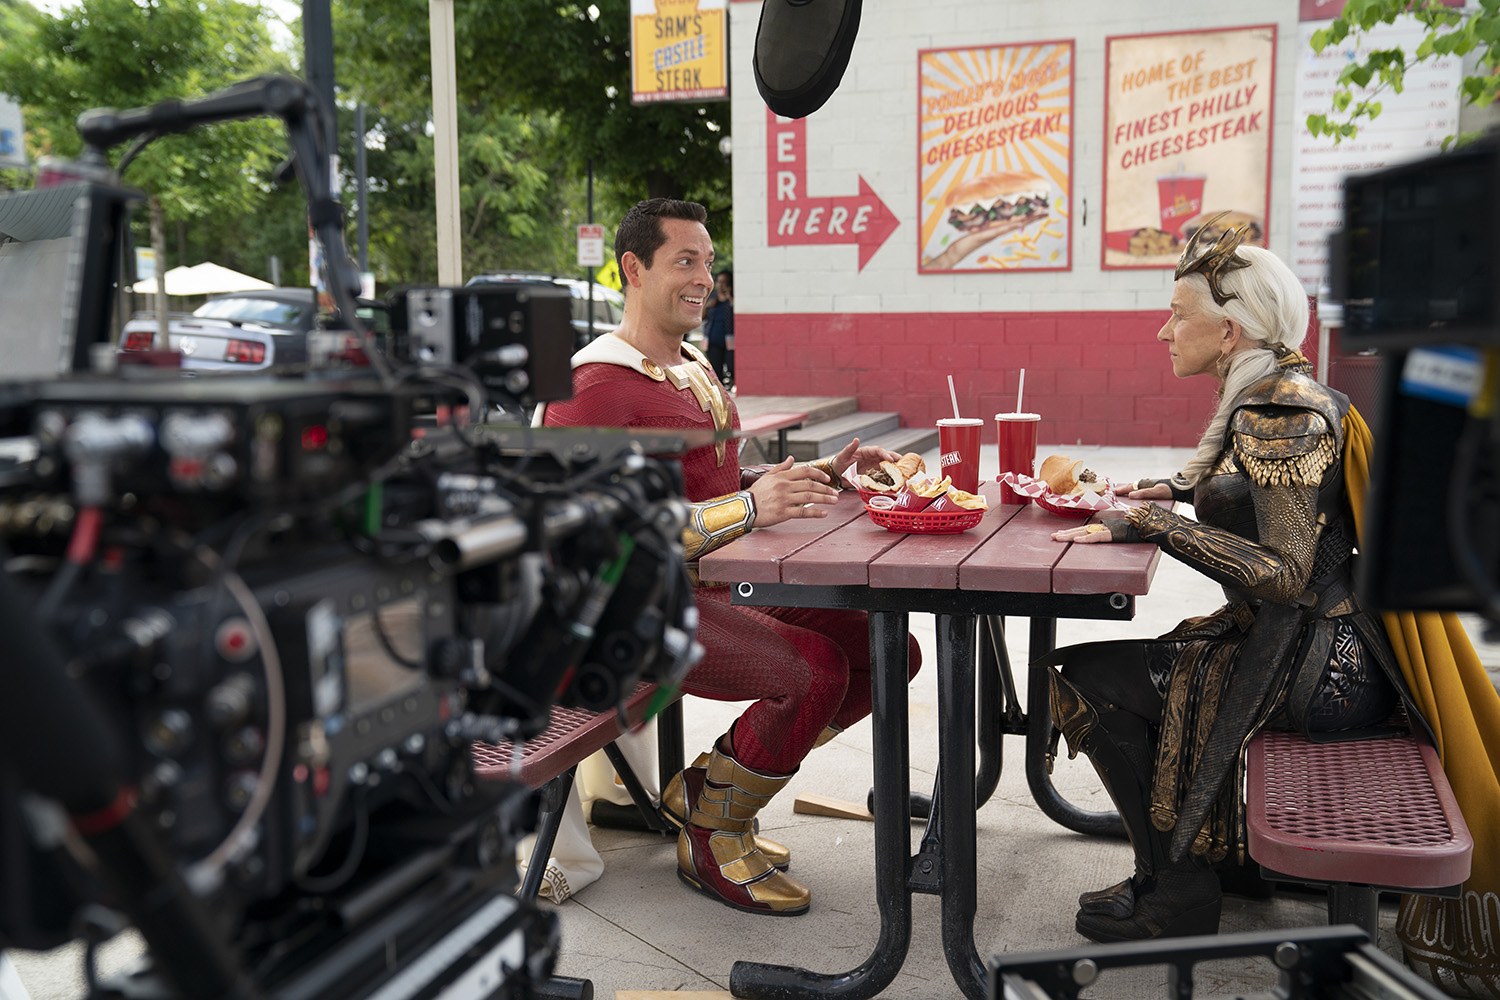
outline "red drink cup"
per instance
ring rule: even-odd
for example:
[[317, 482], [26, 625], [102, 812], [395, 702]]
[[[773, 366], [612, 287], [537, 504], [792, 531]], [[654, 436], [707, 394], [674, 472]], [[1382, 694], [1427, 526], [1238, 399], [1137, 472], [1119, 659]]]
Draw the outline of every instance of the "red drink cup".
[[[1037, 413], [1008, 412], [996, 414], [999, 461], [999, 474], [1014, 473], [1029, 476], [1035, 476], [1037, 433], [1040, 417]], [[1024, 504], [1028, 499], [1016, 493], [1006, 485], [1002, 484], [1000, 502], [1007, 504]]]
[[979, 476], [980, 438], [983, 421], [977, 418], [948, 418], [938, 420], [940, 460], [940, 476], [949, 476], [955, 488], [973, 494], [978, 490]]
[[1200, 214], [1202, 210], [1202, 199], [1206, 176], [1202, 174], [1177, 174], [1157, 176], [1161, 224], [1161, 229], [1170, 234], [1176, 239], [1181, 240], [1183, 227], [1188, 220]]

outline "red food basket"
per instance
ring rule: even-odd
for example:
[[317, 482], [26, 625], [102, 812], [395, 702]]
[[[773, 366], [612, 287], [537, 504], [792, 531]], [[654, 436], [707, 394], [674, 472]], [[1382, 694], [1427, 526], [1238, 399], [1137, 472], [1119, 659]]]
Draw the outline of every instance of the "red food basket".
[[868, 516], [878, 525], [892, 532], [941, 534], [958, 533], [978, 526], [986, 510], [965, 510], [954, 512], [934, 512], [930, 510], [914, 513], [900, 510], [875, 508], [867, 504], [865, 508]]
[[[1073, 497], [1060, 498], [1055, 494], [1048, 491], [1033, 498], [1036, 504], [1051, 513], [1062, 517], [1082, 519], [1086, 519], [1100, 512], [1100, 508], [1088, 506], [1077, 506], [1067, 501], [1077, 502]], [[1107, 507], [1102, 509], [1111, 509]]]

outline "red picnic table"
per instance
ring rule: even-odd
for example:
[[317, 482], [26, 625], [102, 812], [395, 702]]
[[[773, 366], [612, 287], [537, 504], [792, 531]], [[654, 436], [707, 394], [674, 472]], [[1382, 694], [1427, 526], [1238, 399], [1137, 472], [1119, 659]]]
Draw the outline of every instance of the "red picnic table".
[[[953, 535], [896, 534], [872, 523], [855, 493], [847, 491], [824, 519], [799, 519], [753, 532], [700, 559], [701, 578], [732, 583], [733, 604], [868, 610], [872, 669], [876, 895], [880, 918], [879, 940], [867, 961], [852, 971], [831, 975], [763, 963], [735, 962], [730, 989], [735, 997], [783, 1000], [837, 996], [841, 1000], [865, 1000], [887, 988], [901, 968], [910, 943], [913, 892], [940, 895], [944, 949], [954, 979], [969, 1000], [986, 997], [986, 972], [972, 938], [977, 895], [976, 808], [998, 782], [1001, 734], [1026, 735], [1026, 771], [1031, 791], [1046, 814], [1073, 829], [1093, 833], [1118, 830], [1118, 816], [1078, 810], [1057, 795], [1046, 772], [1045, 755], [1051, 724], [1043, 667], [1031, 672], [1025, 713], [1019, 707], [1004, 646], [1003, 615], [1029, 617], [1032, 657], [1054, 648], [1057, 618], [1131, 619], [1136, 597], [1147, 593], [1161, 552], [1151, 544], [1066, 545], [1051, 540], [1051, 532], [1075, 524], [1034, 506], [998, 505], [998, 485], [981, 485], [992, 506], [977, 528]], [[931, 818], [916, 856], [911, 853], [906, 638], [912, 613], [936, 614], [940, 761]], [[976, 708], [980, 709], [983, 764], [976, 779]]]

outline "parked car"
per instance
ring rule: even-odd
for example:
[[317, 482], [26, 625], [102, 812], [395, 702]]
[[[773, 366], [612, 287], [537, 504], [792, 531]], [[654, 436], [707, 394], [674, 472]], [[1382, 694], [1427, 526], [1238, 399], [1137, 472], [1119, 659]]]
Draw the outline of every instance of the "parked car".
[[[244, 373], [308, 362], [308, 337], [318, 319], [312, 288], [277, 288], [264, 290], [228, 293], [212, 297], [190, 314], [172, 314], [169, 318], [169, 347], [181, 355], [181, 368], [197, 373], [223, 372]], [[151, 350], [157, 330], [156, 317], [149, 313], [137, 313], [122, 329], [120, 351], [124, 353]], [[389, 320], [383, 302], [361, 299], [357, 314], [382, 338], [389, 332]]]
[[566, 288], [570, 294], [572, 324], [575, 335], [574, 350], [580, 349], [598, 336], [611, 332], [617, 328], [623, 317], [624, 297], [619, 291], [597, 282], [593, 284], [594, 308], [592, 330], [589, 323], [589, 284], [585, 281], [541, 273], [521, 272], [499, 272], [472, 277], [466, 284], [470, 286], [494, 286], [542, 284]]

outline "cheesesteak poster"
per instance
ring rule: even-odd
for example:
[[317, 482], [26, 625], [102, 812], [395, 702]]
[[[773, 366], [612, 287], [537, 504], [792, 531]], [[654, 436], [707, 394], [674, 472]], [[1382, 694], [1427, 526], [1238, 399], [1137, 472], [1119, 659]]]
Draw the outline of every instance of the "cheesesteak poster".
[[1252, 241], [1264, 245], [1269, 193], [1276, 30], [1275, 24], [1195, 32], [1109, 37], [1107, 41], [1103, 268], [1174, 267], [1186, 241], [1212, 217], [1227, 212], [1204, 237], [1237, 225], [1249, 225]]
[[1071, 212], [1073, 42], [1052, 42], [925, 50], [919, 53], [920, 273], [1071, 269]]

